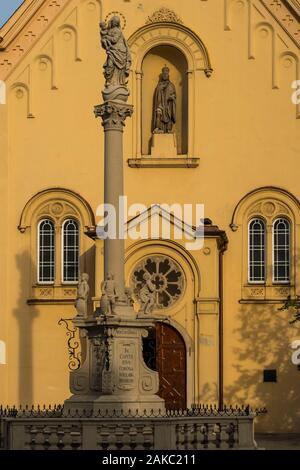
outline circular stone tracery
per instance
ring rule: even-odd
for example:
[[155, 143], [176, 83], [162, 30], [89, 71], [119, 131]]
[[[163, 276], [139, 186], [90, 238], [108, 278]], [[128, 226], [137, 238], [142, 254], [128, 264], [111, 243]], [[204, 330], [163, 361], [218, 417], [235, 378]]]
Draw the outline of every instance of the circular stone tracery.
[[145, 284], [144, 274], [148, 272], [151, 276], [151, 280], [155, 288], [155, 309], [163, 309], [172, 306], [183, 294], [185, 283], [183, 272], [179, 265], [168, 257], [160, 256], [153, 257], [147, 257], [137, 265], [132, 274], [131, 279], [131, 283], [136, 297], [139, 301], [140, 295], [139, 296], [140, 291]]

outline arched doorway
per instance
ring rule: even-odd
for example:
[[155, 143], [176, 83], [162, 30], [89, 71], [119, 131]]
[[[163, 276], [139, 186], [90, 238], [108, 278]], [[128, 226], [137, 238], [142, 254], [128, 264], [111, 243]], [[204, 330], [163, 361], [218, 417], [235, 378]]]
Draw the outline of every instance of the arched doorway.
[[157, 322], [155, 329], [151, 330], [148, 337], [144, 341], [144, 359], [148, 367], [157, 371], [159, 375], [159, 382], [160, 386], [158, 395], [165, 400], [167, 409], [186, 409], [186, 347], [183, 339], [176, 329], [164, 323]]

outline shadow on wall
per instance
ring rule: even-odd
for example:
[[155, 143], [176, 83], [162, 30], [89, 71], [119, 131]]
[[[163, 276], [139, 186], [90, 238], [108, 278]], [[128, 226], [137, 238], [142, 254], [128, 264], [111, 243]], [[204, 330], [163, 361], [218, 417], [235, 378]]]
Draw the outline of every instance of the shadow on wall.
[[[200, 390], [199, 396], [201, 397], [200, 403], [211, 404], [217, 404], [219, 399], [218, 400], [219, 394], [219, 387], [217, 383], [209, 384], [211, 383], [205, 383]], [[235, 403], [229, 403], [233, 405], [234, 404], [235, 406]]]
[[[18, 328], [17, 336], [18, 340], [18, 345], [9, 347], [17, 347], [18, 353], [18, 357], [15, 358], [16, 364], [14, 372], [18, 381], [18, 395], [19, 403], [23, 405], [30, 405], [34, 403], [33, 390], [33, 339], [32, 337], [33, 323], [38, 316], [35, 306], [28, 306], [26, 301], [30, 296], [30, 274], [31, 258], [29, 252], [24, 251], [23, 253], [16, 255], [16, 266], [19, 273], [19, 287], [18, 285], [19, 298], [17, 302], [17, 307], [13, 310], [13, 314], [17, 320]], [[11, 352], [11, 357], [14, 355]]]
[[[291, 343], [294, 338], [300, 338], [300, 330], [299, 325], [289, 325], [290, 315], [286, 312], [278, 312], [279, 304], [267, 305], [258, 304], [254, 305], [247, 304], [240, 307], [237, 320], [238, 327], [234, 331], [235, 338], [240, 346], [234, 348], [235, 362], [233, 366], [237, 375], [236, 379], [232, 384], [225, 388], [225, 401], [232, 403], [243, 403], [258, 407], [266, 407], [268, 413], [257, 420], [257, 431], [270, 432], [300, 432], [300, 372], [292, 362], [292, 352]], [[264, 383], [264, 370], [273, 370], [277, 369], [277, 383]]]
[[[16, 267], [18, 272], [19, 284], [16, 289], [19, 294], [16, 307], [12, 312], [17, 321], [17, 332], [11, 331], [10, 336], [12, 339], [10, 345], [10, 365], [11, 369], [10, 375], [14, 374], [14, 379], [12, 382], [13, 391], [12, 396], [13, 404], [29, 405], [36, 404], [37, 397], [34, 395], [33, 384], [37, 379], [33, 373], [39, 374], [35, 364], [34, 358], [39, 354], [39, 350], [33, 350], [34, 340], [33, 334], [45, 327], [49, 328], [49, 323], [44, 323], [40, 315], [43, 310], [39, 311], [34, 305], [27, 305], [27, 299], [31, 298], [31, 268], [33, 264], [36, 269], [35, 263], [33, 263], [29, 252], [25, 251], [16, 256]], [[62, 387], [61, 383], [56, 380], [56, 372], [55, 367], [62, 368], [64, 364], [68, 365], [69, 359], [69, 354], [66, 335], [65, 331], [58, 325], [58, 317], [57, 312], [51, 319], [51, 333], [46, 334], [49, 359], [42, 367], [50, 368], [53, 383], [43, 383], [41, 377], [39, 380], [42, 382], [38, 384], [42, 394], [46, 392], [46, 388], [53, 385], [58, 389]], [[94, 269], [95, 265], [95, 247], [93, 246], [84, 253], [81, 257], [80, 263], [83, 270], [89, 274], [90, 280], [90, 301], [89, 308], [92, 309], [92, 298], [95, 291]], [[64, 356], [61, 359], [60, 366], [56, 365], [51, 362], [51, 351], [55, 346], [55, 342], [60, 342], [61, 337]], [[72, 300], [68, 306], [59, 306], [59, 310], [63, 318], [70, 318], [76, 315], [75, 307]], [[66, 365], [65, 372], [66, 381], [68, 381], [69, 371]], [[81, 341], [83, 355], [85, 352], [85, 342]], [[34, 321], [39, 321], [39, 328], [34, 328]], [[14, 344], [14, 338], [17, 338], [18, 344]], [[57, 306], [54, 304], [52, 308], [56, 310]], [[67, 398], [67, 396], [62, 395], [61, 399]], [[20, 403], [14, 403], [16, 399]], [[43, 329], [43, 336], [45, 332]]]
[[[91, 309], [93, 308], [92, 302], [92, 298], [96, 292], [95, 277], [94, 273], [95, 273], [96, 253], [96, 248], [94, 244], [93, 246], [88, 249], [87, 250], [81, 257], [80, 262], [80, 266], [84, 266], [84, 271], [89, 275], [89, 279], [90, 295], [89, 304], [88, 308]], [[74, 311], [74, 317], [76, 313], [74, 309]]]

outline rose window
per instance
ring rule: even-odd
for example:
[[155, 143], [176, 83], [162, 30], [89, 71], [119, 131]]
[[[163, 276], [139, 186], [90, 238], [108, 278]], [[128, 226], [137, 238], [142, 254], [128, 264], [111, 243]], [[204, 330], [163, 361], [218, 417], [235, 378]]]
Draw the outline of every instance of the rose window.
[[172, 306], [181, 296], [184, 290], [184, 275], [178, 264], [169, 258], [161, 256], [156, 257], [146, 258], [136, 267], [132, 275], [132, 279], [131, 280], [136, 297], [139, 299], [139, 294], [146, 282], [144, 278], [146, 273], [150, 274], [152, 283], [155, 287], [155, 309], [163, 309]]

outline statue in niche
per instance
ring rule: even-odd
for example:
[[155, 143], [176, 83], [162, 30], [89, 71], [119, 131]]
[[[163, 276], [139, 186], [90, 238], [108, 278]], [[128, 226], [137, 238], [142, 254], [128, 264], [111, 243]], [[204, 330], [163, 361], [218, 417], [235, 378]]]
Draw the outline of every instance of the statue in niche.
[[172, 132], [173, 125], [176, 123], [176, 89], [174, 85], [170, 80], [170, 71], [168, 67], [164, 67], [160, 75], [158, 84], [155, 90], [154, 101], [152, 131], [155, 134], [168, 134]]
[[115, 310], [116, 301], [118, 298], [118, 293], [117, 284], [112, 273], [108, 273], [105, 280], [102, 282], [101, 287], [102, 296], [101, 299], [101, 312], [105, 315], [115, 315]]
[[77, 297], [75, 303], [75, 307], [77, 311], [77, 316], [87, 318], [87, 307], [89, 292], [90, 290], [88, 282], [89, 280], [89, 275], [85, 273], [81, 274], [80, 279], [78, 286], [77, 293]]
[[120, 18], [117, 16], [113, 16], [107, 25], [105, 22], [100, 22], [101, 47], [107, 52], [107, 59], [103, 67], [104, 69], [104, 76], [106, 80], [106, 87], [119, 86], [126, 86], [127, 83], [131, 65], [131, 56], [128, 44], [122, 32]]
[[139, 297], [142, 303], [141, 308], [141, 312], [145, 314], [150, 314], [153, 310], [155, 305], [156, 295], [156, 287], [154, 283], [152, 282], [150, 273], [146, 272], [143, 276], [145, 283], [141, 289], [139, 293]]

